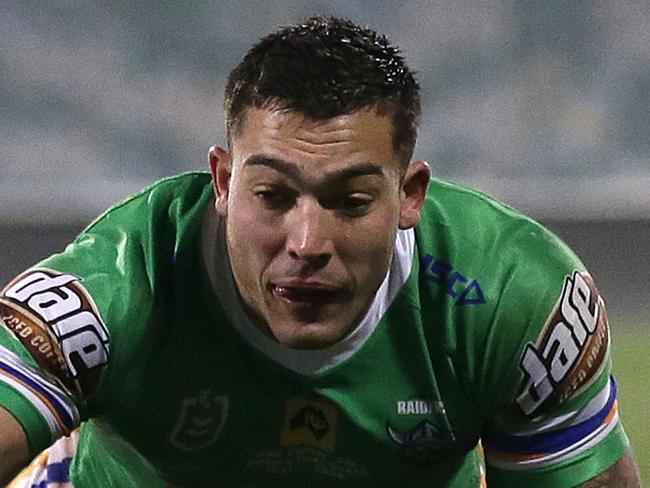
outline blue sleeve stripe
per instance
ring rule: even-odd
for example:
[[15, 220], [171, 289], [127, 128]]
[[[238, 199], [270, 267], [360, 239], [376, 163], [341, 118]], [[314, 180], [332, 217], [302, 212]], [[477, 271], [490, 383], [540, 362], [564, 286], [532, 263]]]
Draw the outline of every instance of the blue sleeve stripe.
[[601, 427], [616, 406], [617, 390], [615, 379], [611, 376], [610, 381], [611, 388], [609, 397], [603, 408], [590, 418], [578, 424], [559, 430], [526, 436], [522, 435], [510, 435], [502, 433], [493, 433], [482, 438], [486, 450], [514, 454], [531, 455], [552, 453], [564, 450], [574, 445]]
[[42, 403], [46, 406], [63, 429], [66, 434], [72, 430], [76, 425], [76, 419], [69, 412], [67, 407], [53, 394], [46, 388], [37, 381], [29, 376], [26, 372], [22, 371], [0, 358], [0, 374], [12, 379], [19, 384], [26, 388], [39, 398]]

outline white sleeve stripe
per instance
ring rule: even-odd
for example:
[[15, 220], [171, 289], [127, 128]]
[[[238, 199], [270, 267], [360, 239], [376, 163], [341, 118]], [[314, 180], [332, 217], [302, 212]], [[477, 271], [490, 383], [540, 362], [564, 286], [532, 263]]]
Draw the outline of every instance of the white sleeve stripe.
[[41, 415], [47, 424], [53, 439], [67, 433], [79, 424], [79, 413], [70, 395], [34, 368], [30, 366], [6, 349], [0, 346], [0, 381], [11, 387], [19, 393], [33, 405]]
[[70, 410], [76, 411], [76, 407], [74, 402], [72, 393], [53, 376], [46, 372], [30, 365], [8, 350], [0, 345], [0, 358], [3, 362], [26, 376], [32, 381], [38, 384], [40, 388], [44, 389], [50, 394], [56, 396], [58, 400], [66, 404]]
[[608, 402], [611, 392], [613, 379], [610, 378], [606, 385], [586, 406], [579, 410], [575, 418], [566, 424], [568, 426], [576, 425], [581, 423], [592, 417], [602, 410]]
[[39, 412], [48, 425], [51, 435], [52, 440], [63, 434], [63, 430], [57, 420], [54, 416], [50, 407], [43, 402], [40, 398], [24, 385], [0, 370], [0, 382], [7, 384], [16, 390], [32, 404]]
[[44, 372], [32, 367], [10, 352], [0, 346], [0, 360], [27, 377], [33, 382], [37, 384], [39, 388], [43, 389], [46, 394], [50, 395], [63, 404], [62, 406], [67, 408], [67, 413], [73, 418], [75, 417], [76, 407], [69, 390], [58, 383], [56, 379]]
[[595, 415], [603, 409], [607, 403], [611, 392], [611, 380], [609, 380], [600, 392], [587, 404], [583, 408], [558, 417], [543, 417], [537, 420], [532, 424], [533, 428], [520, 431], [507, 431], [508, 435], [526, 436], [563, 429], [575, 425], [579, 424]]
[[618, 413], [618, 405], [616, 401], [612, 407], [612, 411], [604, 423], [590, 434], [574, 444], [560, 451], [544, 454], [527, 456], [525, 455], [508, 455], [501, 453], [485, 451], [486, 462], [490, 465], [505, 470], [527, 470], [536, 469], [561, 462], [576, 456], [590, 448], [594, 447], [608, 435], [615, 427], [618, 423], [619, 418]]

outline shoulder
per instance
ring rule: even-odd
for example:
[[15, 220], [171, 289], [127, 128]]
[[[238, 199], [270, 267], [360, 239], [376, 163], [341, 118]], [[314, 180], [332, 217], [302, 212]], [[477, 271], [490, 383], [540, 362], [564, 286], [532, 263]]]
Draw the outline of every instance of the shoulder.
[[195, 282], [179, 275], [179, 262], [193, 264], [199, 259], [199, 242], [205, 210], [211, 199], [210, 176], [195, 172], [160, 181], [117, 204], [95, 220], [62, 252], [48, 257], [10, 282], [0, 293], [0, 372], [12, 371], [10, 377], [0, 374], [0, 403], [22, 422], [32, 446], [43, 447], [57, 437], [68, 432], [78, 424], [80, 418], [108, 398], [127, 396], [137, 385], [131, 372], [155, 353], [155, 338], [164, 334], [164, 327], [150, 328], [153, 323], [168, 324], [166, 307], [173, 307], [174, 282]]
[[579, 481], [599, 473], [621, 456], [627, 444], [617, 420], [615, 382], [610, 378], [609, 333], [606, 307], [593, 279], [579, 259], [560, 238], [530, 218], [480, 192], [433, 180], [417, 231], [424, 296], [436, 304], [429, 307], [432, 319], [430, 326], [436, 333], [480, 422], [491, 480], [500, 480], [501, 474], [511, 480], [521, 475], [521, 480], [544, 479], [545, 486], [556, 485], [545, 476], [568, 476]]
[[136, 230], [138, 226], [147, 228], [153, 218], [155, 221], [166, 220], [170, 222], [180, 221], [184, 218], [192, 215], [193, 211], [203, 207], [212, 194], [210, 174], [203, 172], [189, 172], [165, 178], [152, 184], [111, 207], [94, 220], [83, 232], [92, 232], [106, 225], [119, 225], [128, 227], [132, 230]]
[[121, 313], [128, 308], [126, 304], [149, 303], [157, 283], [164, 282], [163, 276], [170, 271], [177, 253], [195, 251], [200, 237], [204, 214], [212, 196], [210, 177], [205, 173], [188, 173], [161, 180], [120, 202], [107, 210], [81, 232], [77, 238], [60, 253], [52, 255], [36, 266], [56, 272], [77, 276], [85, 289], [92, 295], [100, 310], [107, 309]]
[[526, 253], [522, 255], [512, 256], [513, 259], [534, 261], [538, 255], [545, 258], [555, 256], [561, 260], [577, 261], [575, 254], [560, 238], [535, 220], [482, 192], [455, 184], [433, 179], [431, 183], [423, 210], [421, 223], [418, 227], [423, 241], [434, 246], [448, 246], [454, 244], [450, 251], [460, 254], [470, 248], [468, 255], [489, 252], [498, 254], [504, 260], [513, 247], [525, 249]]
[[[580, 260], [560, 238], [534, 220], [482, 193], [453, 184], [433, 180], [417, 232], [421, 279], [428, 296], [436, 302], [434, 314], [445, 324], [442, 337], [474, 395], [477, 404], [484, 404], [494, 412], [517, 393], [512, 387], [522, 384], [531, 372], [533, 355], [544, 363], [539, 375], [545, 375], [553, 368], [557, 388], [539, 398], [537, 404], [526, 405], [526, 409], [536, 409], [542, 401], [552, 402], [578, 388], [596, 375], [604, 359], [603, 335], [607, 330], [604, 306], [593, 280]], [[581, 371], [586, 358], [595, 353], [597, 357], [589, 371]], [[569, 333], [565, 343], [555, 342], [563, 332]], [[568, 338], [579, 340], [574, 349]], [[558, 354], [569, 361], [557, 361]], [[533, 402], [522, 396], [521, 403]]]
[[[443, 290], [454, 306], [481, 305], [482, 312], [514, 304], [519, 314], [527, 307], [543, 307], [550, 308], [562, 291], [565, 277], [572, 275], [574, 271], [585, 271], [584, 265], [575, 254], [559, 237], [531, 218], [478, 191], [438, 180], [432, 180], [420, 223], [416, 231], [417, 242], [424, 278]], [[484, 313], [476, 318], [490, 318]], [[511, 295], [516, 304], [507, 300]]]
[[85, 289], [93, 298], [98, 308], [110, 323], [122, 323], [126, 320], [136, 319], [141, 322], [147, 309], [153, 307], [159, 294], [164, 292], [174, 280], [171, 275], [176, 272], [179, 256], [188, 256], [193, 260], [197, 259], [205, 211], [213, 197], [209, 173], [188, 173], [161, 180], [133, 195], [109, 209], [88, 226], [62, 253], [56, 254], [39, 263], [39, 267], [77, 276]]
[[197, 253], [203, 214], [211, 194], [209, 175], [197, 173], [180, 175], [160, 181], [115, 205], [89, 225], [64, 251], [48, 257], [10, 282], [0, 293], [0, 311], [18, 318], [8, 326], [41, 367], [87, 394], [96, 388], [99, 369], [109, 361], [110, 344], [120, 335], [122, 344], [129, 343], [135, 349], [147, 332], [147, 325], [168, 283], [175, 282], [171, 277], [177, 253]]

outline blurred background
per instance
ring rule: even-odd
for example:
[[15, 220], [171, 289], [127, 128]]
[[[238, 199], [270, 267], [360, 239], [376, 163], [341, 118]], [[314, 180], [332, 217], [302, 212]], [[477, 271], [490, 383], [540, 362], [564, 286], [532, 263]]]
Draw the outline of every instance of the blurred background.
[[222, 94], [228, 72], [255, 41], [276, 28], [315, 14], [343, 16], [383, 32], [397, 44], [418, 74], [423, 94], [423, 121], [415, 156], [430, 161], [435, 175], [481, 189], [542, 221], [570, 244], [588, 265], [607, 301], [615, 344], [614, 354], [624, 397], [622, 409], [643, 469], [649, 474], [650, 427], [645, 425], [647, 389], [650, 297], [647, 282], [650, 270], [650, 2], [533, 0], [488, 1], [300, 0], [255, 0], [239, 2], [143, 0], [128, 2], [2, 0], [0, 8], [0, 281], [4, 282], [29, 265], [59, 249], [107, 206], [161, 177], [184, 171], [207, 169], [206, 153], [211, 143], [224, 143]]

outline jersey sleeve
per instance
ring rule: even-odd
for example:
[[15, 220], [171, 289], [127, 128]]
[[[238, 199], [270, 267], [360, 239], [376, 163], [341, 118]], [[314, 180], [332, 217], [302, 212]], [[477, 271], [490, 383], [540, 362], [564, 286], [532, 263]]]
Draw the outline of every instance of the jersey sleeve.
[[110, 363], [119, 363], [120, 359], [112, 354], [113, 343], [124, 339], [125, 325], [133, 320], [135, 303], [140, 317], [128, 336], [137, 344], [139, 333], [149, 314], [151, 294], [146, 266], [139, 258], [142, 254], [137, 236], [124, 234], [120, 226], [101, 223], [84, 233], [62, 253], [52, 256], [14, 279], [4, 288], [0, 297], [0, 315], [3, 327], [0, 337], [0, 404], [12, 413], [25, 429], [32, 451], [38, 451], [62, 435], [68, 434], [88, 413], [89, 402], [102, 392], [101, 384], [105, 382]]
[[158, 284], [170, 281], [168, 274], [173, 264], [180, 233], [176, 224], [189, 210], [183, 206], [196, 207], [198, 198], [187, 202], [174, 196], [183, 190], [183, 182], [200, 186], [192, 177], [151, 187], [110, 210], [98, 219], [61, 253], [51, 256], [11, 281], [0, 293], [0, 405], [9, 411], [22, 425], [27, 435], [32, 453], [36, 453], [76, 427], [82, 419], [118, 409], [121, 399], [137, 396], [143, 367], [153, 350], [158, 332], [150, 327], [156, 314], [164, 314], [167, 297], [160, 295]]
[[482, 435], [489, 486], [506, 487], [563, 487], [575, 486], [602, 473], [624, 455], [628, 442], [618, 417], [617, 384], [611, 373], [610, 336], [606, 307], [592, 277], [569, 249], [547, 230], [527, 226], [509, 249], [504, 249], [509, 255], [500, 285], [498, 304], [493, 311], [484, 343], [481, 367], [488, 372], [481, 377], [486, 382], [479, 387], [492, 410]]

